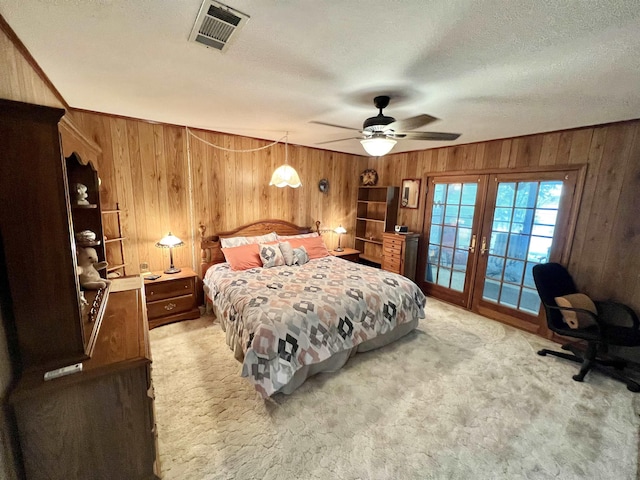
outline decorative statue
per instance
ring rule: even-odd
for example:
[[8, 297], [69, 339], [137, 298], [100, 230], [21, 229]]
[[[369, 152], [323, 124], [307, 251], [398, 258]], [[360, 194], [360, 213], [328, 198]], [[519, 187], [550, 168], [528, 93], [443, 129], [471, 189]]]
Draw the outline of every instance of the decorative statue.
[[88, 195], [87, 192], [87, 188], [84, 184], [78, 183], [77, 183], [73, 185], [75, 190], [76, 196], [76, 204], [79, 205], [89, 205], [89, 201], [87, 199]]

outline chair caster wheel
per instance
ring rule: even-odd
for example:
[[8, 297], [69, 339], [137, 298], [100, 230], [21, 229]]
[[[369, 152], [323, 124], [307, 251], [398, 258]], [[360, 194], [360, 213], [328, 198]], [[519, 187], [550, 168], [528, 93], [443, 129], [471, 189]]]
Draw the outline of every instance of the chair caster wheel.
[[574, 375], [573, 377], [572, 375], [572, 379], [577, 382], [581, 382], [583, 381], [583, 377], [582, 377], [578, 375]]
[[540, 356], [546, 356], [547, 354], [547, 352], [543, 350], [541, 350], [536, 353]]
[[640, 385], [639, 385], [635, 383], [630, 383], [628, 384], [627, 385], [627, 389], [630, 391], [635, 393], [640, 392]]

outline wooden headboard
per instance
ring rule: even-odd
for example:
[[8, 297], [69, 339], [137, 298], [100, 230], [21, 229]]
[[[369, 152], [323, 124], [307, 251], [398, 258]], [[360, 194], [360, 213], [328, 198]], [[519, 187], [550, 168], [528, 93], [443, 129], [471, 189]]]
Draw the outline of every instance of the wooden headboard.
[[[225, 260], [221, 247], [220, 238], [239, 236], [252, 236], [263, 235], [271, 232], [275, 232], [280, 235], [293, 235], [306, 233], [310, 233], [313, 231], [312, 227], [307, 227], [299, 226], [283, 220], [269, 219], [251, 223], [226, 232], [220, 232], [210, 236], [205, 236], [206, 230], [206, 226], [200, 224], [199, 229], [201, 237], [201, 263], [200, 270], [201, 278], [203, 278], [208, 268], [215, 264], [224, 262]], [[315, 223], [315, 231], [319, 232], [320, 220]]]

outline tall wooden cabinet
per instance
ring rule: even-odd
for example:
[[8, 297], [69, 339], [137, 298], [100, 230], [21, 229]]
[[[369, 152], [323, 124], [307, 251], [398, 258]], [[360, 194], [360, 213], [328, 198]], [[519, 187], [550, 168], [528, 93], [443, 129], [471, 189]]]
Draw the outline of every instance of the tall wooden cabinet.
[[383, 255], [382, 245], [384, 232], [393, 231], [396, 222], [399, 197], [399, 188], [392, 186], [375, 186], [371, 187], [359, 187], [358, 192], [356, 225], [355, 248], [361, 252], [360, 259], [371, 264], [381, 266]]
[[414, 233], [402, 234], [390, 232], [386, 232], [383, 236], [383, 254], [382, 269], [400, 274], [414, 281], [415, 280], [419, 235]]
[[[81, 291], [76, 271], [76, 252], [75, 233], [87, 227], [102, 236], [99, 202], [89, 199], [97, 208], [76, 213], [69, 187], [77, 164], [82, 176], [87, 172], [85, 163], [63, 158], [58, 124], [65, 111], [0, 99], [0, 158], [2, 163], [0, 181], [0, 296], [3, 316], [9, 327], [12, 357], [18, 373], [17, 384], [10, 396], [18, 427], [26, 478], [72, 479], [77, 478], [154, 478], [157, 474], [155, 435], [144, 290], [138, 277], [114, 282], [110, 293], [87, 292], [91, 305], [83, 311], [80, 302]], [[44, 372], [81, 362], [83, 372], [45, 381]], [[98, 197], [96, 180], [94, 185], [86, 185]]]

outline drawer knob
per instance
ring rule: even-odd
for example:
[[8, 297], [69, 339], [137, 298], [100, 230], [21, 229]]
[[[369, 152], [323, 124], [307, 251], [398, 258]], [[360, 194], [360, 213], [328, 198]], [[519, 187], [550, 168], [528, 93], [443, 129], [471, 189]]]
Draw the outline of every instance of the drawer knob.
[[164, 306], [164, 308], [165, 310], [170, 311], [176, 308], [176, 304], [172, 303], [170, 303]]

